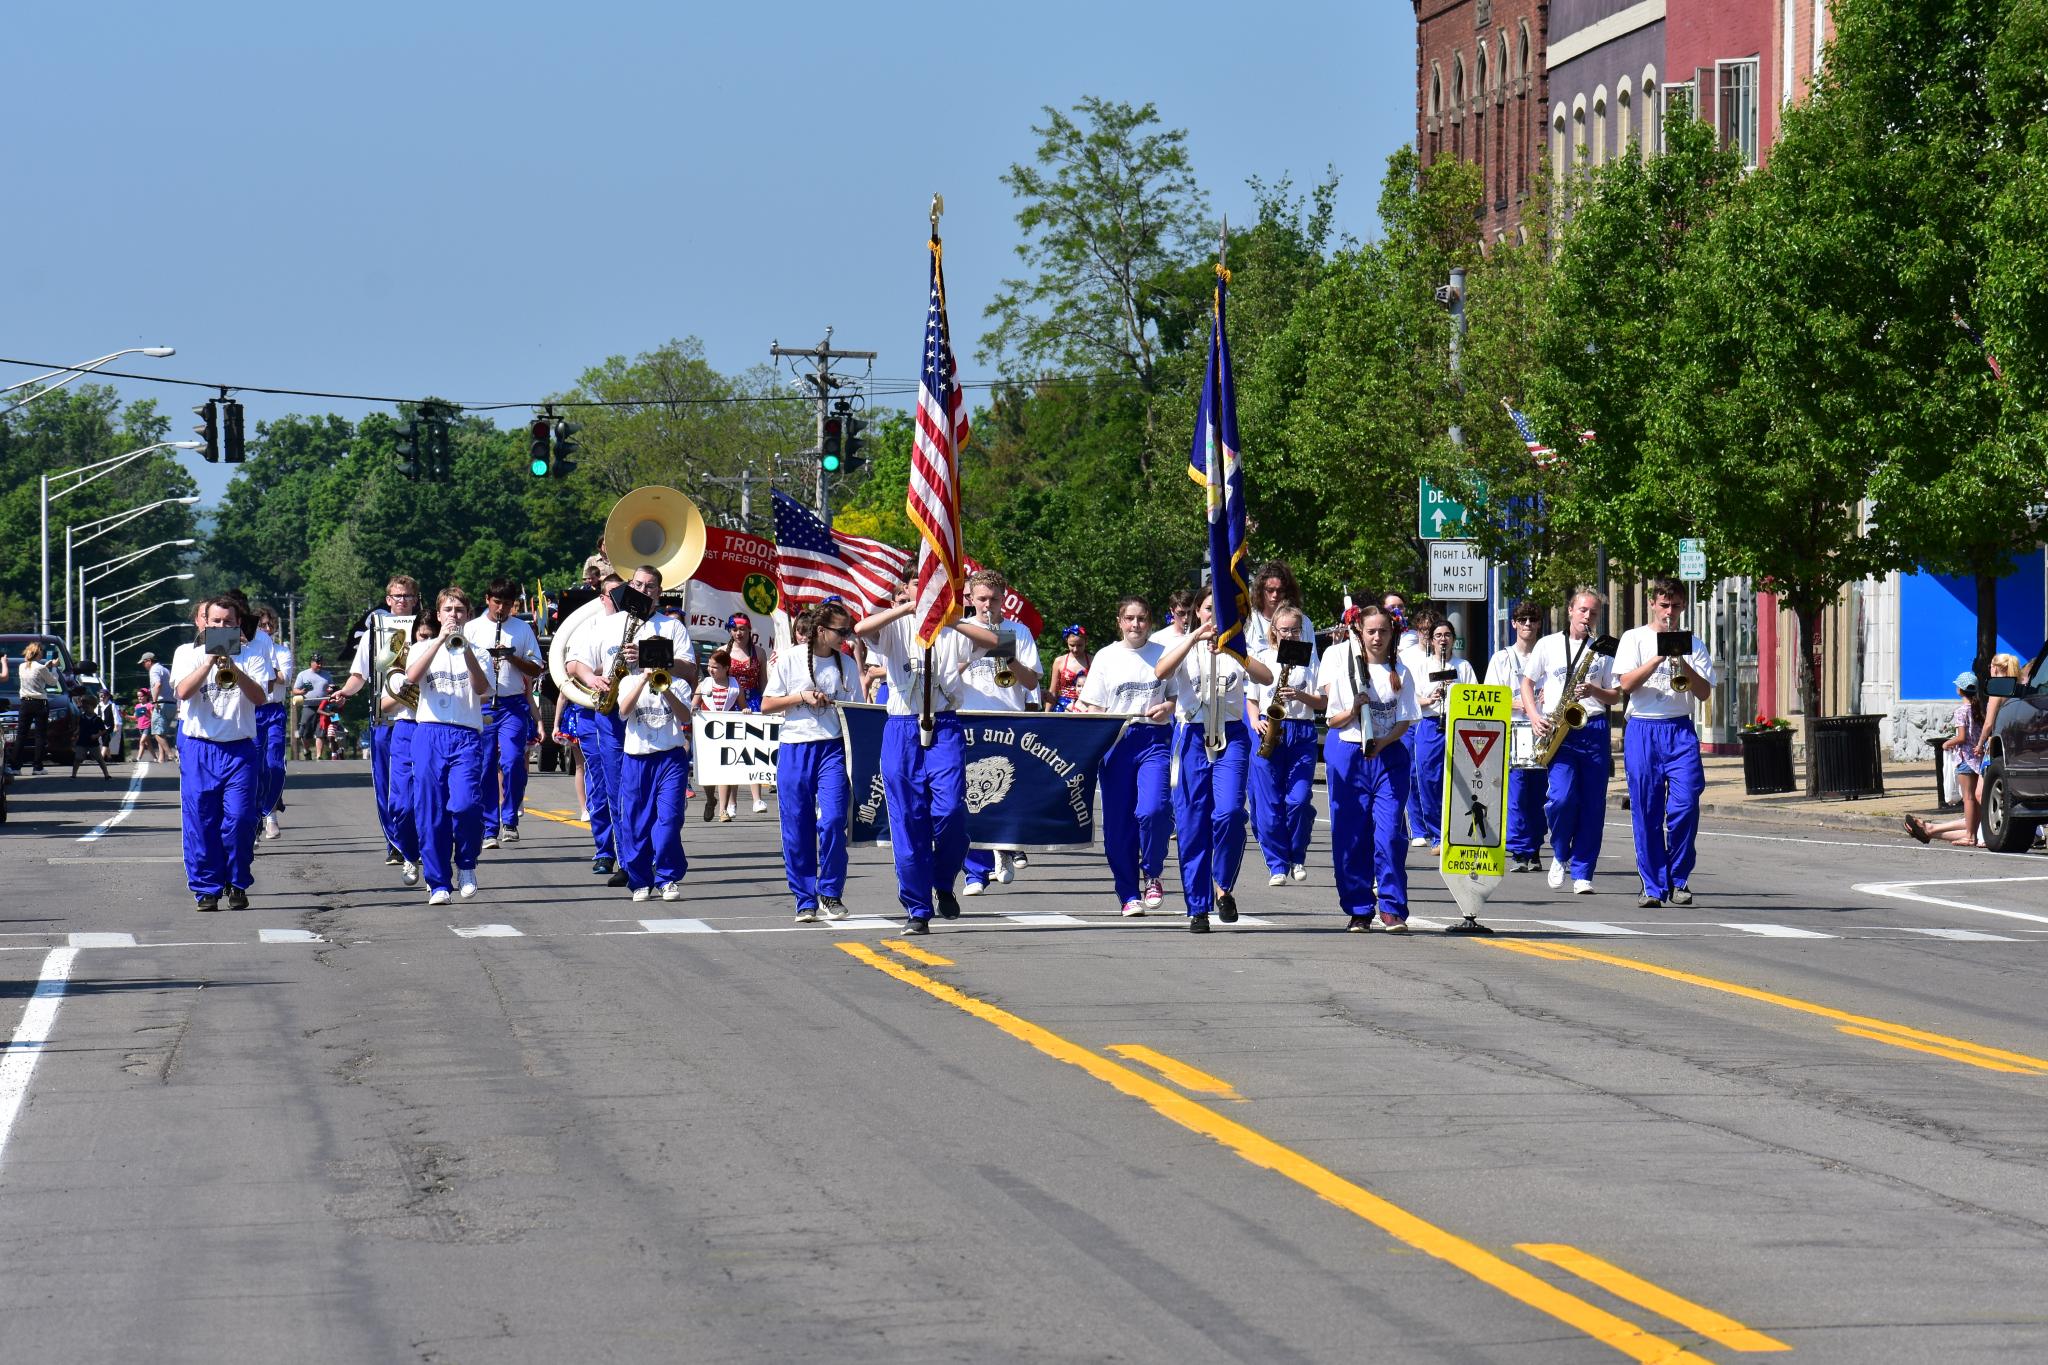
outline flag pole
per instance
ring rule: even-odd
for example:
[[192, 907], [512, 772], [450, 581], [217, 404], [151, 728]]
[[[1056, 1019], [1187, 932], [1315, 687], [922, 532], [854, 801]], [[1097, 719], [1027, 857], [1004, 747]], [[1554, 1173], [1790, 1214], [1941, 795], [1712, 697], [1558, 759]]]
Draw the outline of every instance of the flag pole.
[[[935, 723], [932, 674], [935, 648], [928, 644], [924, 650], [924, 665], [922, 673], [922, 697], [919, 728], [919, 743], [922, 748], [929, 749], [935, 745]], [[936, 258], [940, 250], [939, 223], [944, 207], [943, 196], [935, 192], [931, 201], [929, 214], [930, 228], [930, 249]], [[929, 555], [929, 545], [925, 554]]]
[[[1207, 662], [1207, 706], [1205, 710], [1205, 747], [1212, 756], [1223, 752], [1228, 743], [1218, 686], [1220, 639], [1211, 637]], [[1212, 407], [1208, 415], [1206, 476], [1209, 519], [1212, 527], [1224, 514], [1223, 466], [1219, 440], [1216, 436], [1217, 414]], [[1213, 314], [1220, 326], [1220, 295], [1227, 268], [1228, 229], [1226, 215], [1222, 220], [1219, 242], [1217, 273], [1218, 305]], [[1212, 630], [1219, 614], [1219, 596], [1223, 589], [1219, 567], [1213, 563], [1214, 534], [1212, 529], [1211, 601]], [[1211, 386], [1216, 385], [1216, 347], [1212, 341], [1209, 360]]]

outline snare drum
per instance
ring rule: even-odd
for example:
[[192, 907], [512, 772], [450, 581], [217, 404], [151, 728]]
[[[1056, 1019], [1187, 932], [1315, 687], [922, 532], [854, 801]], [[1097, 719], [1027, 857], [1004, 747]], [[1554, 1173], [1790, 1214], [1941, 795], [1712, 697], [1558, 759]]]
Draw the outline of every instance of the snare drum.
[[1536, 755], [1538, 744], [1537, 737], [1532, 725], [1510, 725], [1509, 765], [1510, 769], [1543, 770], [1547, 765], [1537, 760]]

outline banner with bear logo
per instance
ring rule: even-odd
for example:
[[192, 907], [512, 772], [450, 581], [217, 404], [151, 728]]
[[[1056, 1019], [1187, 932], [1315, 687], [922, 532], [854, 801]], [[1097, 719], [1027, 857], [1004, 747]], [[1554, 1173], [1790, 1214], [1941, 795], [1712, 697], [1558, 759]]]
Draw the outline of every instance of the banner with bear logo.
[[[1094, 847], [1097, 842], [1095, 795], [1099, 764], [1131, 718], [1123, 715], [1032, 712], [968, 711], [960, 713], [964, 744], [966, 817], [970, 847], [1029, 851]], [[886, 708], [861, 703], [841, 706], [851, 797], [851, 842], [858, 844], [887, 844], [889, 831], [881, 758]]]

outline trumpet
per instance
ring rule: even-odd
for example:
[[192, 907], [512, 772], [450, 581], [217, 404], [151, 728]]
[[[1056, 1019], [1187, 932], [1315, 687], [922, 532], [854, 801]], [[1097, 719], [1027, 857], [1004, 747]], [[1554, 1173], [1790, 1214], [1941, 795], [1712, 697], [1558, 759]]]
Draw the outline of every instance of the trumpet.
[[1669, 681], [1672, 692], [1676, 695], [1686, 695], [1692, 686], [1689, 677], [1681, 668], [1678, 661], [1675, 657], [1668, 663]]
[[673, 685], [672, 675], [664, 669], [650, 669], [647, 674], [647, 687], [656, 696], [665, 695]]
[[236, 671], [232, 660], [223, 654], [215, 657], [218, 661], [213, 677], [214, 685], [220, 688], [228, 688], [236, 685]]
[[997, 687], [1008, 688], [1015, 684], [1015, 674], [1008, 659], [1000, 661], [994, 675], [994, 682]]

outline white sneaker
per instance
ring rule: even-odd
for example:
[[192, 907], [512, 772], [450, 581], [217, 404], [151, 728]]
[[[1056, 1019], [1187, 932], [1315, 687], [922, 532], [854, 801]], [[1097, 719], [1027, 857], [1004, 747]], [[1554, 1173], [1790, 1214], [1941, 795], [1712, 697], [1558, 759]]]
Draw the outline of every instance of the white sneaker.
[[680, 883], [672, 881], [662, 885], [660, 889], [661, 899], [666, 902], [679, 901], [682, 897], [682, 889]]
[[437, 889], [431, 893], [428, 902], [429, 906], [444, 906], [451, 902], [451, 893], [446, 889]]
[[1288, 881], [1288, 874], [1283, 872], [1277, 872], [1270, 875], [1268, 883], [1269, 887], [1278, 887], [1286, 885]]
[[271, 814], [265, 816], [263, 823], [263, 835], [268, 840], [274, 840], [280, 837], [280, 827], [275, 815]]
[[645, 902], [650, 899], [651, 889], [647, 887], [640, 887], [632, 889], [631, 900], [637, 903]]
[[457, 892], [464, 899], [472, 898], [478, 890], [478, 886], [474, 870], [468, 869], [460, 869], [457, 873]]
[[1554, 856], [1550, 864], [1547, 875], [1547, 883], [1552, 888], [1558, 888], [1563, 885], [1567, 872], [1566, 866]]
[[970, 880], [965, 883], [962, 893], [965, 896], [979, 896], [984, 892], [985, 886], [983, 882]]
[[1305, 881], [1308, 876], [1308, 871], [1305, 865], [1297, 863], [1292, 866], [1289, 874], [1292, 880], [1298, 882]]
[[1413, 836], [1410, 841], [1410, 848], [1421, 847], [1426, 847], [1429, 841], [1425, 836]]
[[755, 813], [762, 813], [766, 812], [768, 808], [766, 802], [758, 797], [752, 800], [752, 811]]
[[487, 850], [499, 848], [499, 840], [497, 836], [491, 835], [484, 838], [480, 847]]
[[1014, 880], [1015, 875], [1010, 855], [1003, 852], [997, 852], [994, 870], [994, 880], [1000, 884], [1009, 886]]
[[513, 845], [519, 843], [519, 831], [515, 828], [506, 828], [501, 831], [499, 838], [500, 845]]
[[1572, 886], [1572, 893], [1578, 895], [1592, 894], [1594, 890], [1593, 882], [1589, 879], [1573, 879]]
[[402, 867], [402, 878], [404, 885], [410, 887], [418, 884], [420, 877], [420, 867], [416, 862], [406, 861]]

